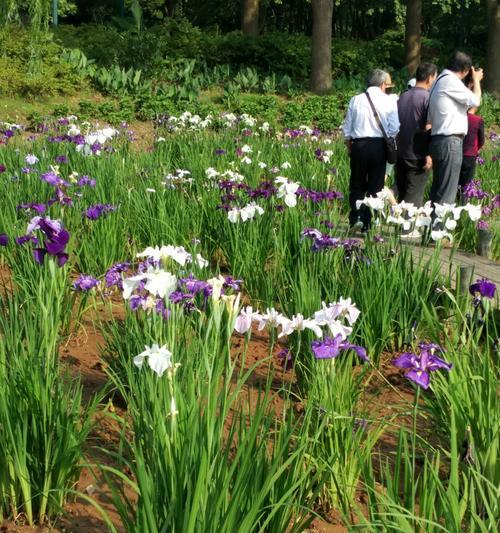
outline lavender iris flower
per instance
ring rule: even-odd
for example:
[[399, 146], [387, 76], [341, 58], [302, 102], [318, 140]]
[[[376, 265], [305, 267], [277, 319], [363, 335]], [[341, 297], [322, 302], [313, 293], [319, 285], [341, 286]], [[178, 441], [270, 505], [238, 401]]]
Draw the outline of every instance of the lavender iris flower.
[[33, 154], [28, 154], [25, 158], [25, 162], [30, 165], [34, 165], [39, 162], [39, 159]]
[[478, 293], [483, 297], [493, 299], [495, 294], [496, 289], [496, 285], [492, 282], [484, 278], [482, 279], [478, 279], [475, 283], [470, 285], [469, 291], [472, 295], [476, 295]]
[[394, 365], [404, 369], [409, 369], [405, 376], [424, 389], [428, 389], [430, 382], [430, 373], [442, 369], [449, 371], [452, 369], [452, 364], [448, 363], [434, 354], [435, 349], [431, 347], [422, 350], [420, 356], [410, 352], [403, 353], [393, 361]]
[[341, 351], [353, 350], [362, 361], [369, 362], [369, 359], [367, 355], [366, 349], [360, 346], [350, 343], [342, 338], [340, 334], [333, 338], [331, 337], [326, 337], [322, 340], [312, 341], [311, 347], [315, 357], [318, 359], [328, 359], [335, 358], [339, 355]]
[[73, 283], [74, 290], [81, 292], [86, 292], [98, 285], [98, 280], [90, 275], [81, 274]]

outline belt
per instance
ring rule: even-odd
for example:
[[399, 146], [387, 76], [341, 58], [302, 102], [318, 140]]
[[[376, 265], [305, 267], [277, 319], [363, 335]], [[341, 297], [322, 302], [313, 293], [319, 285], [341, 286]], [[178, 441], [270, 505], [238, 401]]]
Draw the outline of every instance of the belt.
[[438, 134], [434, 135], [431, 135], [431, 137], [441, 138], [446, 137], [456, 137], [462, 139], [465, 137], [465, 134], [447, 134], [449, 135], [443, 134]]
[[359, 141], [374, 140], [383, 140], [383, 137], [364, 137], [360, 138], [357, 138], [353, 139], [353, 142]]

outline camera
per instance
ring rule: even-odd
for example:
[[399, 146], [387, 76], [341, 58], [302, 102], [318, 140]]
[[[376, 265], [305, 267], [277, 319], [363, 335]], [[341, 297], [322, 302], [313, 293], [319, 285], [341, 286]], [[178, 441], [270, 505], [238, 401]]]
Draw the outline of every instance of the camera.
[[476, 71], [480, 70], [480, 68], [475, 66], [472, 66], [467, 75], [463, 78], [463, 82], [466, 87], [470, 88], [473, 82], [472, 76], [472, 72], [473, 70]]

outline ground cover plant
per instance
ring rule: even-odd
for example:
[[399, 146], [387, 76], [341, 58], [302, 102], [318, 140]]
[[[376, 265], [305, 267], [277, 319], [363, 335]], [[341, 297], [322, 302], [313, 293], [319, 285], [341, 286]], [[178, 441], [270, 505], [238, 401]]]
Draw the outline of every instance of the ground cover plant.
[[[260, 531], [306, 531], [318, 527], [318, 520], [340, 522], [351, 531], [497, 531], [499, 523], [498, 396], [499, 314], [495, 283], [474, 277], [463, 293], [440, 263], [442, 238], [449, 238], [455, 247], [475, 251], [479, 230], [492, 232], [494, 256], [499, 257], [498, 135], [491, 131], [475, 180], [458, 204], [435, 207], [445, 230], [432, 229], [430, 204], [418, 209], [408, 204], [390, 206], [385, 194], [364, 201], [375, 222], [364, 238], [350, 236], [346, 223], [348, 162], [341, 138], [306, 125], [280, 130], [247, 114], [184, 114], [158, 117], [149, 146], [125, 122], [117, 128], [65, 116], [38, 124], [36, 131], [11, 123], [0, 124], [0, 266], [0, 512], [2, 519], [29, 524], [54, 524], [70, 511], [73, 498], [90, 502], [103, 527], [113, 531]], [[93, 357], [103, 381], [97, 392], [85, 394], [85, 379], [61, 355], [84, 335], [99, 335], [98, 351]], [[106, 484], [114, 515], [77, 482], [89, 464]], [[400, 231], [420, 227], [428, 255], [401, 242]], [[115, 441], [95, 443], [104, 419], [113, 423]]]

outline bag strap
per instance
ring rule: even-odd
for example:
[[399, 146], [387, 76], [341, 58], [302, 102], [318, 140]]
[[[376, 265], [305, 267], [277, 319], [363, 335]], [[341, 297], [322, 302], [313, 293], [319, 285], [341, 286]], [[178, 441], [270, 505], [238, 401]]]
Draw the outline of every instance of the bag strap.
[[366, 95], [369, 102], [371, 108], [375, 117], [375, 119], [378, 125], [382, 132], [383, 136], [386, 141], [388, 141], [388, 136], [383, 126], [378, 113], [374, 105], [368, 92], [369, 91], [365, 91], [365, 95]]
[[441, 74], [435, 81], [431, 89], [427, 103], [426, 110], [425, 108], [425, 113], [423, 116], [424, 128], [428, 121], [428, 117], [430, 101], [432, 95], [439, 81], [450, 74], [446, 73], [445, 74]]
[[445, 77], [449, 75], [448, 73], [444, 73], [446, 74], [441, 74], [436, 80], [434, 83], [432, 88], [429, 94], [429, 101], [432, 94], [437, 86], [438, 82]]

